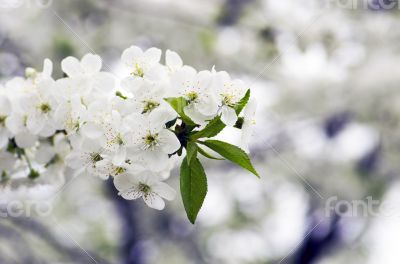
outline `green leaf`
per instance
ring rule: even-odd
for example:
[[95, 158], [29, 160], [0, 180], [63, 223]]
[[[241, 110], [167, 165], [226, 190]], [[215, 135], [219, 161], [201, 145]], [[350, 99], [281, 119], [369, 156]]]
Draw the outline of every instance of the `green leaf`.
[[236, 112], [236, 113], [238, 116], [247, 104], [250, 98], [250, 95], [251, 93], [249, 88], [246, 92], [245, 96], [236, 104], [235, 104], [234, 108]]
[[196, 158], [197, 154], [197, 144], [193, 142], [188, 142], [186, 149], [187, 153], [187, 161], [190, 166], [191, 163], [193, 158]]
[[191, 136], [191, 139], [194, 140], [201, 138], [208, 138], [213, 137], [219, 134], [226, 126], [221, 120], [220, 116], [217, 116], [209, 122], [204, 129], [201, 130], [195, 133]]
[[213, 156], [198, 146], [197, 145], [197, 149], [198, 153], [199, 153], [205, 157], [210, 159], [217, 160], [225, 160], [222, 158], [218, 158]]
[[211, 149], [218, 153], [225, 158], [233, 162], [256, 175], [258, 177], [260, 177], [256, 170], [254, 168], [248, 156], [243, 150], [238, 147], [225, 142], [220, 141], [216, 140], [208, 140], [204, 142], [198, 142], [205, 145]]
[[187, 125], [192, 125], [190, 126], [197, 125], [184, 113], [184, 109], [188, 104], [187, 100], [183, 97], [179, 97], [175, 98], [171, 97], [172, 98], [165, 98], [164, 100], [170, 104], [173, 109], [177, 112], [182, 119]]
[[199, 211], [203, 203], [207, 193], [207, 180], [206, 175], [200, 161], [196, 158], [192, 160], [190, 166], [188, 164], [186, 156], [181, 165], [180, 172], [180, 184], [181, 194], [183, 202], [188, 218], [193, 225], [196, 220]]

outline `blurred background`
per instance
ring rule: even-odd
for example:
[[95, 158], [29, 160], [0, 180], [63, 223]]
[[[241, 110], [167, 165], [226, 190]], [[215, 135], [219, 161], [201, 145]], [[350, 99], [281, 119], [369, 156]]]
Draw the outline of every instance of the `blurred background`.
[[[80, 177], [69, 184], [52, 204], [54, 209], [51, 217], [14, 217], [0, 218], [0, 263], [60, 263], [187, 264], [267, 264], [271, 263], [304, 264], [375, 263], [400, 264], [400, 199], [399, 162], [400, 76], [400, 30], [399, 7], [389, 0], [223, 0], [149, 0], [145, 1], [123, 0], [72, 0], [66, 1], [0, 0], [0, 77], [2, 81], [24, 73], [24, 68], [30, 66], [41, 69], [44, 58], [51, 58], [55, 64], [55, 77], [61, 77], [60, 60], [69, 55], [80, 57], [89, 52], [101, 54], [107, 67], [115, 68], [123, 50], [131, 45], [175, 50], [180, 54], [186, 64], [202, 69], [228, 70], [233, 76], [246, 80], [258, 101], [257, 124], [251, 144], [251, 155], [262, 177], [261, 181], [226, 162], [204, 161], [209, 181], [209, 192], [196, 225], [192, 226], [187, 219], [179, 197], [160, 212], [147, 208], [141, 201], [130, 202], [119, 199], [111, 183], [88, 177]], [[369, 197], [374, 200], [374, 214], [349, 214], [333, 209], [332, 198], [344, 205], [357, 201], [367, 201]], [[169, 183], [179, 191], [178, 170], [174, 170]], [[235, 132], [227, 130], [223, 137], [235, 139]], [[379, 210], [385, 204], [386, 211]]]

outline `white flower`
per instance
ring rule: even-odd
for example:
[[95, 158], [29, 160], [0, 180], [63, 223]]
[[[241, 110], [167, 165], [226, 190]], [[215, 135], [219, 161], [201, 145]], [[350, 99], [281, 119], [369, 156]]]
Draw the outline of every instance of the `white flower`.
[[96, 168], [95, 172], [97, 176], [104, 180], [108, 179], [110, 177], [116, 177], [119, 175], [128, 173], [132, 173], [136, 174], [144, 171], [146, 169], [142, 166], [135, 160], [130, 159], [125, 161], [121, 164], [119, 165], [115, 165], [112, 159], [112, 155], [105, 154], [101, 156], [104, 158], [102, 160], [97, 162], [96, 164]]
[[[15, 78], [6, 83], [6, 92], [8, 92], [8, 97], [12, 103], [12, 111], [8, 118], [5, 121], [6, 126], [12, 133], [15, 136], [18, 146], [23, 147], [30, 147], [34, 145], [37, 138], [37, 136], [47, 137], [53, 135], [57, 128], [53, 116], [54, 112], [57, 107], [57, 103], [53, 95], [54, 89], [54, 80], [47, 75], [51, 73], [51, 69], [46, 69], [46, 74], [42, 73], [29, 79]], [[51, 68], [51, 65], [44, 67]], [[46, 62], [52, 64], [49, 60]]]
[[35, 145], [37, 138], [37, 136], [30, 132], [27, 127], [27, 113], [21, 106], [21, 98], [35, 92], [35, 85], [25, 79], [21, 78], [14, 78], [6, 83], [5, 88], [5, 92], [8, 92], [8, 99], [10, 100], [12, 111], [10, 112], [7, 106], [7, 103], [5, 102], [3, 111], [8, 112], [8, 116], [5, 120], [5, 127], [10, 131], [16, 142], [19, 147], [24, 148], [31, 147]]
[[163, 111], [172, 111], [171, 115], [176, 115], [171, 107], [165, 102], [164, 98], [168, 97], [167, 92], [167, 84], [162, 82], [157, 82], [157, 83], [142, 79], [138, 80], [134, 80], [130, 78], [126, 78], [121, 84], [124, 89], [129, 92], [133, 94], [133, 98], [128, 98], [124, 103], [130, 106], [130, 110], [139, 113], [146, 115], [150, 115], [156, 111], [160, 110]]
[[96, 176], [100, 177], [101, 179], [106, 180], [110, 177], [114, 177], [121, 174], [121, 173], [125, 173], [127, 169], [126, 168], [125, 164], [121, 164], [121, 166], [117, 166], [113, 164], [113, 163], [110, 159], [106, 158], [104, 158], [104, 159], [96, 163]]
[[133, 154], [138, 156], [138, 158], [143, 162], [145, 167], [150, 170], [160, 172], [168, 166], [168, 154], [172, 154], [180, 148], [180, 142], [174, 133], [165, 128], [165, 123], [172, 119], [168, 112], [159, 111], [155, 114], [150, 116], [137, 115], [133, 115], [127, 118], [127, 122], [131, 123], [133, 128], [132, 145], [130, 149]]
[[127, 148], [131, 143], [131, 133], [132, 128], [128, 126], [121, 116], [117, 111], [113, 110], [111, 115], [110, 120], [105, 121], [102, 125], [104, 135], [106, 139], [102, 147], [110, 151], [112, 156], [112, 160], [113, 164], [117, 166], [121, 166], [127, 159]]
[[[15, 138], [17, 145], [22, 148], [31, 147], [35, 145], [38, 136], [46, 137], [52, 135], [56, 129], [52, 114], [56, 107], [56, 103], [52, 94], [54, 80], [51, 78], [52, 68], [52, 64], [50, 60], [46, 59], [44, 63], [44, 68], [43, 72], [38, 72], [31, 68], [27, 68], [27, 79], [19, 78], [15, 78], [7, 82], [5, 91], [12, 105], [12, 111], [4, 121], [6, 127], [12, 134]], [[1, 111], [5, 110], [7, 103], [3, 102], [4, 104]], [[4, 130], [2, 130], [1, 140], [4, 140]]]
[[85, 122], [81, 126], [80, 130], [83, 136], [98, 142], [100, 146], [109, 151], [114, 165], [119, 166], [125, 162], [127, 155], [127, 148], [130, 144], [131, 140], [131, 132], [133, 128], [128, 125], [118, 111], [111, 109], [111, 105], [106, 101], [98, 101], [89, 105]]
[[80, 62], [77, 58], [72, 57], [68, 57], [62, 61], [62, 69], [69, 77], [57, 81], [57, 87], [63, 94], [63, 98], [68, 99], [77, 94], [79, 94], [83, 103], [87, 105], [95, 100], [100, 99], [115, 93], [115, 78], [111, 73], [105, 72], [101, 72], [102, 63], [101, 59], [98, 55], [86, 54]]
[[145, 51], [140, 48], [136, 46], [132, 46], [124, 51], [121, 57], [122, 61], [129, 70], [132, 77], [146, 78], [152, 80], [158, 80], [162, 78], [164, 74], [163, 69], [159, 63], [161, 57], [162, 51], [156, 48], [151, 48]]
[[58, 128], [56, 125], [54, 118], [54, 114], [58, 106], [57, 102], [53, 96], [54, 88], [54, 81], [49, 79], [41, 81], [36, 87], [36, 91], [25, 95], [21, 97], [19, 101], [20, 107], [25, 114], [26, 118], [26, 125], [28, 129], [32, 134], [37, 135], [44, 137], [48, 137], [54, 134], [54, 133]]
[[54, 114], [54, 118], [57, 126], [61, 127], [66, 131], [68, 135], [74, 134], [78, 132], [82, 124], [86, 119], [87, 113], [87, 109], [82, 103], [81, 99], [79, 95], [74, 95], [71, 99], [65, 100], [61, 100], [59, 105]]
[[228, 73], [224, 71], [215, 73], [215, 81], [214, 86], [219, 97], [219, 101], [221, 116], [221, 120], [228, 126], [234, 126], [238, 118], [234, 109], [233, 110], [233, 106], [239, 102], [244, 96], [246, 92], [245, 84], [240, 80], [232, 80]]
[[86, 172], [92, 175], [96, 175], [96, 166], [97, 162], [103, 160], [103, 150], [96, 141], [85, 139], [79, 148], [76, 147], [65, 159], [66, 164], [73, 169], [79, 174]]
[[194, 70], [190, 68], [184, 67], [173, 75], [171, 81], [171, 85], [176, 89], [179, 94], [188, 100], [189, 104], [184, 110], [186, 115], [188, 115], [195, 123], [202, 124], [207, 120], [211, 119], [218, 113], [218, 102], [216, 97], [211, 88], [213, 81], [213, 76], [210, 71], [202, 71], [198, 73]]
[[[163, 182], [181, 159], [177, 154], [185, 140], [182, 134], [176, 135], [179, 127], [170, 126], [170, 121], [177, 120], [178, 114], [165, 98], [185, 97], [184, 113], [199, 125], [205, 125], [217, 115], [221, 115], [223, 123], [231, 126], [238, 120], [233, 108], [244, 95], [244, 85], [239, 81], [230, 79], [226, 72], [204, 71], [197, 72], [194, 68], [184, 65], [180, 56], [175, 52], [167, 50], [165, 57], [165, 65], [160, 64], [161, 50], [153, 48], [144, 51], [138, 47], [132, 46], [123, 52], [121, 60], [128, 67], [130, 75], [119, 81], [112, 73], [101, 71], [102, 61], [98, 55], [87, 54], [80, 60], [71, 56], [62, 61], [61, 66], [67, 77], [56, 80], [52, 78], [53, 63], [49, 60], [45, 60], [42, 72], [27, 67], [24, 77], [13, 78], [5, 84], [5, 89], [0, 85], [0, 178], [11, 192], [17, 188], [23, 193], [35, 186], [59, 187], [65, 183], [65, 178], [85, 173], [104, 179], [112, 177], [120, 195], [127, 199], [136, 199], [142, 197], [148, 206], [161, 210], [166, 205], [163, 199], [172, 200], [176, 194], [174, 190]], [[243, 144], [247, 146], [252, 126], [255, 109], [251, 103], [244, 109], [244, 116], [239, 120], [243, 126]], [[195, 126], [193, 131], [183, 131], [187, 134], [202, 128]], [[7, 145], [14, 151], [6, 150]], [[182, 118], [177, 121], [179, 125]]]
[[137, 174], [125, 174], [119, 175], [114, 178], [114, 184], [118, 191], [121, 196], [125, 199], [130, 200], [134, 200], [142, 197], [146, 204], [150, 207], [155, 209], [160, 210], [164, 209], [165, 205], [163, 198], [167, 200], [172, 200], [175, 198], [176, 194], [175, 190], [165, 183], [160, 181], [158, 177], [151, 172], [147, 171]]

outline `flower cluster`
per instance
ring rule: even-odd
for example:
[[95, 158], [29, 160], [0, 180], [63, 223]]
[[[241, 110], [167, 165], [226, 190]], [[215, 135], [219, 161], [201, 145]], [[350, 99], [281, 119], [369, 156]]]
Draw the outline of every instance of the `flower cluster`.
[[[210, 149], [256, 174], [247, 155], [246, 142], [243, 151], [238, 147], [220, 141], [209, 139], [215, 136], [227, 126], [243, 129], [243, 140], [248, 142], [255, 112], [255, 102], [250, 99], [250, 91], [241, 80], [232, 79], [227, 72], [207, 71], [198, 71], [184, 64], [177, 53], [167, 50], [165, 58], [165, 65], [160, 63], [162, 51], [154, 47], [145, 51], [134, 45], [123, 52], [121, 59], [127, 71], [127, 75], [120, 79], [113, 73], [102, 71], [102, 60], [98, 55], [87, 54], [81, 60], [69, 56], [60, 63], [66, 78], [52, 79], [52, 62], [46, 58], [42, 73], [28, 67], [25, 78], [17, 77], [0, 86], [0, 170], [2, 186], [13, 186], [56, 183], [63, 184], [66, 173], [93, 175], [105, 180], [112, 176], [116, 188], [121, 196], [128, 200], [142, 198], [149, 207], [162, 210], [166, 204], [163, 199], [173, 200], [176, 192], [164, 182], [178, 162], [182, 162], [181, 171], [181, 193], [189, 218], [194, 221], [204, 199], [206, 187], [204, 171], [197, 157], [198, 153], [208, 158], [221, 159], [210, 154]], [[198, 194], [192, 188], [194, 183], [198, 184]], [[183, 161], [179, 157], [186, 152], [186, 157]]]

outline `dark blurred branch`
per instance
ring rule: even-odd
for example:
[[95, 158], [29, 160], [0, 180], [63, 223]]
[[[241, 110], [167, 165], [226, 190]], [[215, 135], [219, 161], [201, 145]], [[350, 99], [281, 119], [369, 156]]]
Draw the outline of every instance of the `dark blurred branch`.
[[243, 12], [244, 6], [252, 2], [254, 0], [226, 0], [224, 4], [220, 15], [218, 21], [219, 24], [223, 26], [231, 26], [237, 23], [241, 16]]
[[206, 262], [200, 247], [198, 243], [199, 240], [194, 230], [188, 230], [196, 227], [191, 226], [187, 220], [178, 217], [174, 217], [172, 214], [165, 210], [159, 219], [158, 226], [158, 231], [163, 239], [179, 244], [180, 247], [184, 249], [183, 251], [188, 255], [189, 259], [193, 261], [197, 264], [205, 264]]
[[323, 222], [315, 228], [314, 227], [317, 221], [322, 221], [317, 217], [312, 217], [310, 228], [307, 233], [310, 233], [307, 237], [303, 242], [301, 247], [297, 251], [294, 256], [293, 264], [310, 264], [314, 263], [323, 255], [328, 251], [339, 245], [341, 241], [339, 234], [340, 234], [340, 229], [338, 224], [340, 219], [340, 216], [334, 216], [329, 219], [324, 219], [324, 221], [330, 221], [327, 224]]
[[139, 223], [135, 216], [138, 210], [136, 203], [124, 199], [120, 196], [118, 194], [111, 179], [106, 182], [107, 193], [113, 201], [120, 219], [121, 223], [121, 246], [120, 250], [121, 256], [121, 264], [145, 264], [145, 254], [144, 249], [140, 247], [142, 234], [139, 227]]

